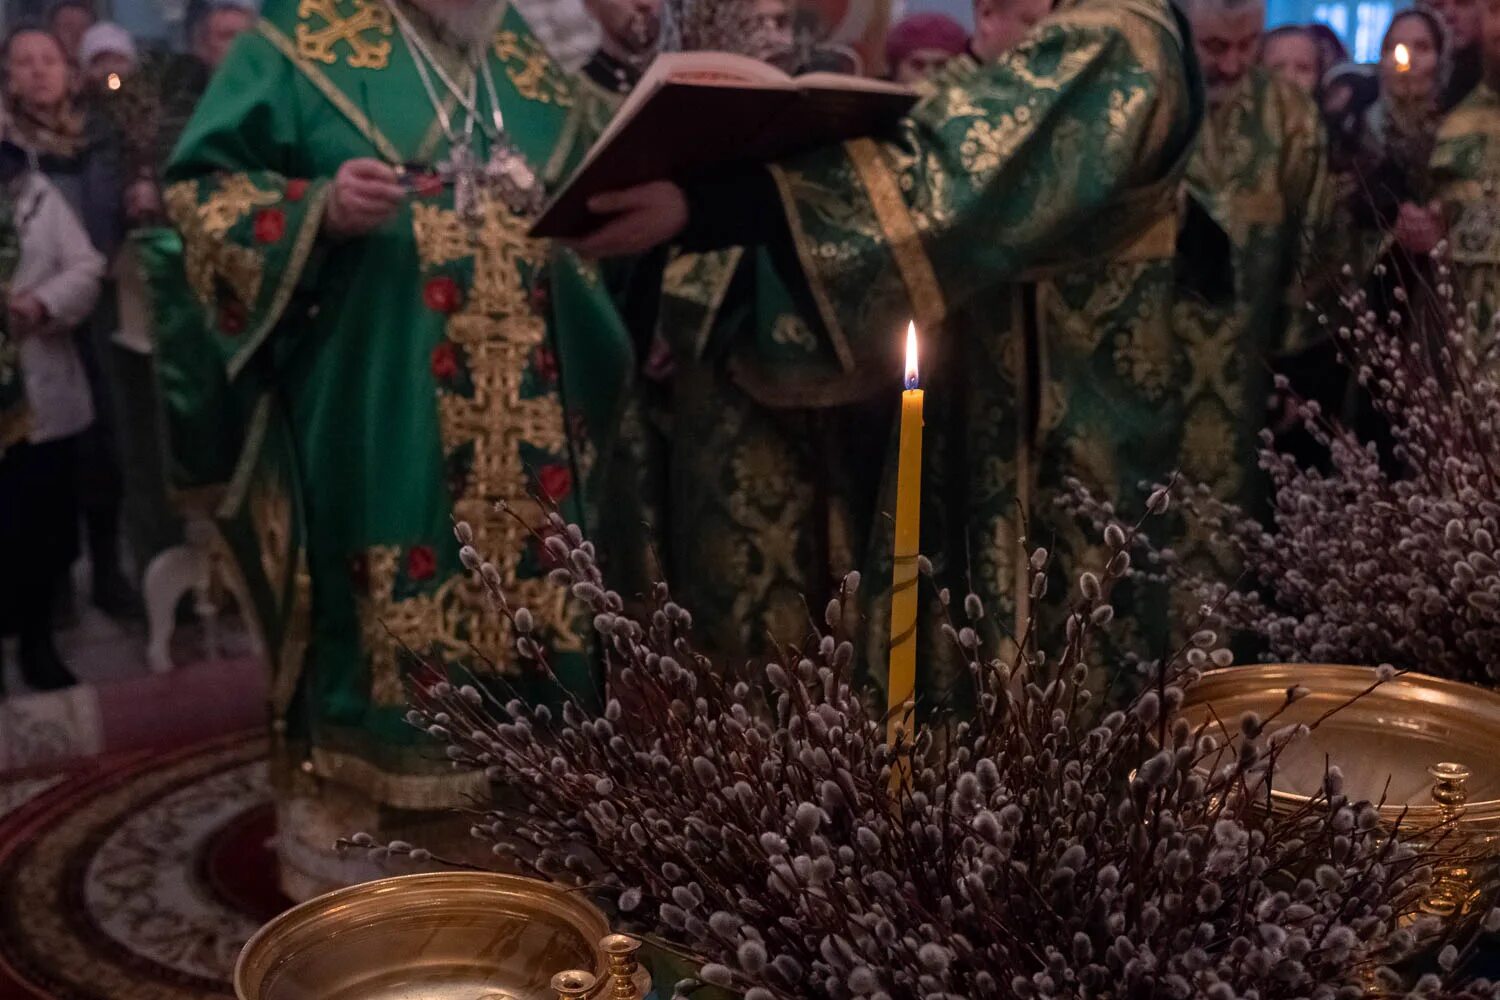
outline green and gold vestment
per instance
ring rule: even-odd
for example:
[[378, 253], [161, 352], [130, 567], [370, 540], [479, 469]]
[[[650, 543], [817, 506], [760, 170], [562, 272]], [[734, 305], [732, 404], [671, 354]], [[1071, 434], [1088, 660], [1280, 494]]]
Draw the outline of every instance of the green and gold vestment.
[[[1459, 291], [1465, 302], [1477, 306], [1479, 330], [1485, 334], [1500, 309], [1500, 97], [1488, 83], [1481, 83], [1450, 114], [1440, 127], [1431, 165], [1436, 196], [1443, 205], [1449, 232], [1448, 239]], [[1489, 344], [1475, 346], [1490, 350]]]
[[[396, 165], [439, 161], [449, 152], [410, 53], [382, 0], [277, 0], [254, 33], [239, 41], [188, 126], [169, 168], [167, 201], [186, 265], [174, 277], [192, 296], [172, 295], [171, 233], [153, 233], [161, 370], [179, 482], [217, 487], [216, 512], [274, 660], [273, 703], [282, 779], [324, 784], [383, 807], [418, 811], [458, 805], [482, 786], [482, 775], [456, 774], [405, 721], [403, 644], [437, 665], [489, 656], [515, 688], [543, 700], [557, 692], [510, 653], [508, 629], [460, 565], [452, 522], [470, 522], [480, 551], [497, 564], [511, 600], [533, 610], [558, 678], [582, 698], [597, 693], [587, 629], [564, 591], [548, 582], [542, 549], [522, 522], [540, 518], [529, 496], [538, 488], [558, 500], [568, 518], [590, 524], [599, 497], [596, 489], [632, 366], [629, 341], [594, 267], [526, 234], [527, 221], [490, 199], [477, 226], [455, 214], [451, 190], [430, 186], [416, 190], [395, 219], [367, 237], [338, 242], [319, 234], [332, 178], [343, 161], [374, 156]], [[539, 176], [559, 176], [589, 140], [593, 113], [540, 47], [517, 12], [510, 9], [487, 51], [510, 138]], [[467, 74], [463, 60], [434, 34], [429, 40], [452, 73]], [[495, 509], [504, 501], [521, 519]]]
[[[1182, 392], [1185, 424], [1178, 467], [1188, 481], [1210, 485], [1221, 498], [1258, 510], [1264, 499], [1264, 485], [1256, 471], [1257, 436], [1267, 424], [1266, 404], [1272, 385], [1272, 359], [1303, 345], [1307, 289], [1326, 265], [1333, 211], [1323, 132], [1316, 105], [1303, 93], [1256, 68], [1206, 119], [1188, 173], [1188, 192], [1228, 236], [1234, 295], [1214, 303], [1192, 294], [1178, 295], [1173, 324], [1188, 364]], [[1214, 568], [1207, 546], [1198, 538], [1182, 553], [1207, 571]]]
[[[959, 63], [892, 133], [791, 159], [774, 169], [801, 263], [818, 306], [816, 337], [784, 344], [766, 336], [742, 346], [741, 371], [791, 398], [899, 392], [904, 326], [913, 317], [921, 331], [927, 427], [923, 493], [923, 549], [933, 555], [940, 582], [961, 594], [970, 585], [991, 608], [986, 626], [1006, 631], [1027, 607], [1022, 543], [1051, 546], [1062, 533], [1055, 501], [1065, 476], [1097, 468], [1107, 490], [1170, 470], [1180, 423], [1167, 392], [1178, 370], [1160, 321], [1169, 295], [1177, 191], [1201, 112], [1196, 70], [1178, 17], [1160, 0], [1084, 0], [1065, 4], [1016, 48], [990, 66]], [[952, 673], [947, 657], [928, 653], [919, 662], [918, 690], [927, 703], [967, 698], [966, 682]], [[887, 600], [871, 599], [871, 679], [883, 681]], [[889, 582], [890, 526], [879, 517], [871, 541], [874, 592]], [[1068, 558], [1056, 567], [1060, 581], [1079, 567]], [[1047, 604], [1060, 608], [1066, 597], [1054, 591]]]

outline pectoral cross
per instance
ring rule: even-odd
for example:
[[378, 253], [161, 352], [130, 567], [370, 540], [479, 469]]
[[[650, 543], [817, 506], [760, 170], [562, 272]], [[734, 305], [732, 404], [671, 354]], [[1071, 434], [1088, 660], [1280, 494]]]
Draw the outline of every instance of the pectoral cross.
[[436, 164], [436, 171], [443, 181], [453, 186], [455, 211], [466, 224], [476, 227], [483, 223], [485, 215], [485, 202], [489, 196], [499, 197], [516, 215], [529, 216], [537, 214], [543, 206], [545, 193], [534, 171], [521, 153], [502, 136], [493, 142], [488, 160], [482, 163], [473, 146], [467, 142], [455, 144], [446, 159]]

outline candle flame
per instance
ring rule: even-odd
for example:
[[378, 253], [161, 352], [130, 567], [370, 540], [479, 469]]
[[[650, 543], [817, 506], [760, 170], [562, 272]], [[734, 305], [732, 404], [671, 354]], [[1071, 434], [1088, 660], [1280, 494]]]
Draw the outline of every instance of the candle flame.
[[1408, 48], [1403, 44], [1398, 43], [1394, 48], [1394, 58], [1398, 72], [1407, 72], [1410, 68], [1410, 56]]
[[919, 385], [918, 366], [918, 353], [916, 332], [914, 322], [909, 322], [906, 341], [905, 384], [905, 388], [909, 390], [917, 389]]
[[120, 75], [116, 73], [109, 73], [107, 79], [107, 86], [109, 90], [119, 90], [122, 85], [122, 81]]

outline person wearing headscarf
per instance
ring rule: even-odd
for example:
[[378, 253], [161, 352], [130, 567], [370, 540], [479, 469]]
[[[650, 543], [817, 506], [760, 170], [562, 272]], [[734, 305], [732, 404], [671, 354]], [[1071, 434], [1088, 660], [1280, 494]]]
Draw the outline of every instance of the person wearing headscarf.
[[951, 58], [964, 52], [969, 44], [968, 32], [957, 22], [945, 15], [929, 12], [908, 16], [894, 26], [887, 37], [886, 56], [891, 78], [900, 83], [913, 84], [926, 79], [948, 62]]
[[1348, 50], [1338, 35], [1326, 23], [1314, 22], [1305, 26], [1305, 30], [1313, 37], [1320, 50], [1320, 75], [1326, 75], [1329, 70], [1350, 60]]
[[[124, 230], [118, 147], [105, 116], [93, 113], [75, 98], [75, 71], [60, 40], [40, 28], [22, 26], [11, 32], [0, 51], [4, 64], [4, 102], [11, 116], [6, 136], [28, 152], [39, 169], [67, 202], [87, 231], [95, 249], [109, 260], [122, 243]], [[77, 446], [80, 501], [93, 583], [91, 597], [95, 606], [116, 617], [133, 618], [140, 614], [139, 597], [122, 569], [120, 536], [124, 485], [116, 411], [118, 391], [113, 363], [113, 295], [108, 295], [100, 309], [76, 331], [80, 353], [89, 378], [96, 418]], [[61, 590], [71, 586], [65, 574], [56, 583]]]
[[1320, 66], [1322, 55], [1317, 39], [1304, 25], [1283, 25], [1270, 31], [1263, 37], [1259, 55], [1259, 64], [1274, 76], [1297, 87], [1307, 94], [1316, 97], [1322, 74]]
[[53, 690], [76, 682], [53, 642], [53, 581], [71, 565], [77, 526], [77, 494], [74, 451], [95, 416], [89, 385], [71, 330], [91, 312], [97, 295], [104, 263], [57, 189], [31, 166], [32, 157], [12, 143], [0, 142], [0, 568], [0, 634], [17, 634], [21, 676], [32, 689]]
[[139, 63], [137, 48], [130, 33], [120, 25], [112, 22], [99, 22], [90, 27], [84, 34], [79, 48], [78, 61], [86, 86], [96, 91], [118, 91], [125, 81], [137, 68]]
[[1353, 162], [1353, 182], [1345, 194], [1348, 213], [1363, 247], [1359, 259], [1368, 268], [1397, 241], [1410, 255], [1425, 256], [1439, 239], [1436, 217], [1427, 204], [1431, 196], [1427, 165], [1433, 151], [1451, 50], [1444, 22], [1427, 6], [1418, 6], [1396, 14], [1383, 39], [1378, 71], [1379, 98], [1366, 109]]
[[1450, 35], [1452, 46], [1452, 70], [1443, 85], [1439, 104], [1443, 113], [1452, 110], [1480, 83], [1484, 72], [1481, 44], [1481, 29], [1483, 0], [1430, 0], [1431, 10], [1438, 15]]

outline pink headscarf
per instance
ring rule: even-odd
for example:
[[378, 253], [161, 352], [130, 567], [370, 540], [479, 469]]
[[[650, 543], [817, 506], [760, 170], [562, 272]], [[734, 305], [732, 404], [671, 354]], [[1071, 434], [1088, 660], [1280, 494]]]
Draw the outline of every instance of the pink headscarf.
[[911, 53], [921, 49], [934, 49], [958, 55], [966, 51], [968, 43], [968, 32], [957, 22], [948, 16], [937, 13], [919, 13], [904, 18], [890, 29], [887, 39], [886, 50], [888, 65], [895, 68]]

